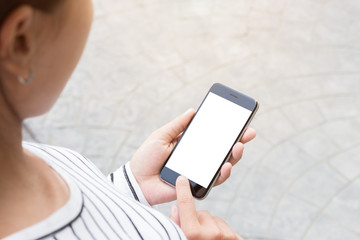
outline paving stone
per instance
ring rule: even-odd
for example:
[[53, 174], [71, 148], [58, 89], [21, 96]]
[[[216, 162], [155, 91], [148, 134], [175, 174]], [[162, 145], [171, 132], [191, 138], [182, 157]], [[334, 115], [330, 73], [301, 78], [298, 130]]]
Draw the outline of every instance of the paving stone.
[[183, 85], [183, 83], [171, 72], [163, 72], [163, 73], [156, 75], [152, 76], [146, 81], [141, 85], [139, 87], [136, 91], [138, 94], [142, 95], [147, 99], [152, 102], [158, 104], [164, 101], [168, 98], [175, 92], [179, 90]]
[[332, 0], [325, 5], [323, 9], [322, 14], [320, 14], [318, 23], [315, 28], [314, 35], [314, 39], [318, 44], [329, 45], [340, 45], [359, 46], [359, 43], [357, 34], [360, 27], [360, 22], [357, 17], [360, 12], [359, 4], [355, 1], [351, 1], [347, 0], [343, 1], [336, 0]]
[[229, 209], [231, 209], [228, 213], [227, 218], [229, 226], [235, 231], [239, 233], [246, 239], [251, 239], [257, 237], [260, 239], [267, 239], [267, 233], [268, 223], [269, 223], [274, 205], [270, 202], [264, 201], [260, 198], [250, 200], [246, 198], [237, 197], [230, 206]]
[[[235, 32], [228, 34], [232, 36], [220, 38], [217, 42], [215, 46], [214, 44], [213, 50], [220, 64], [219, 63], [218, 69], [226, 68], [232, 65], [237, 63], [241, 63], [247, 60], [254, 55], [250, 50], [246, 41], [239, 37], [239, 33], [234, 31]], [[249, 81], [249, 79], [246, 80]]]
[[112, 165], [112, 162], [117, 151], [125, 139], [126, 133], [125, 131], [113, 130], [98, 129], [89, 131], [87, 141], [86, 139], [86, 144], [84, 148], [84, 155], [89, 157], [95, 164], [97, 164], [104, 173], [109, 173], [110, 169]]
[[337, 222], [330, 219], [324, 216], [321, 216], [314, 224], [306, 234], [304, 238], [306, 240], [334, 240], [343, 239], [352, 240], [356, 240], [360, 238], [360, 235], [355, 234], [355, 233], [350, 231], [345, 227], [338, 224]]
[[215, 69], [216, 69], [219, 64], [216, 60], [215, 56], [212, 54], [205, 55], [205, 54], [201, 56], [192, 60], [191, 61], [176, 67], [173, 70], [180, 79], [182, 79], [187, 82], [191, 82], [207, 74]]
[[231, 3], [230, 5], [229, 2], [221, 0], [214, 0], [212, 3], [213, 10], [216, 15], [238, 15], [236, 16], [246, 15], [251, 9], [252, 4], [250, 1], [244, 0], [239, 0]]
[[281, 20], [281, 15], [279, 14], [269, 14], [262, 12], [255, 11], [251, 11], [247, 19], [250, 30], [256, 29], [257, 30], [275, 30], [280, 26]]
[[332, 74], [325, 77], [318, 77], [315, 81], [321, 85], [321, 93], [328, 95], [326, 96], [333, 95], [347, 95], [351, 94], [358, 95], [360, 88], [360, 80], [356, 74]]
[[[88, 131], [89, 130], [80, 128], [74, 127], [76, 128], [53, 128], [49, 133], [49, 134], [48, 138], [52, 145], [58, 146], [65, 147], [81, 153], [84, 153], [85, 149], [85, 146], [88, 140]], [[39, 139], [42, 143], [46, 143], [44, 139]]]
[[116, 115], [113, 126], [119, 128], [130, 130], [134, 129], [138, 125], [144, 120], [153, 107], [153, 105], [142, 95], [137, 93], [133, 93], [125, 100], [119, 108]]
[[[270, 56], [269, 52], [272, 52], [272, 47], [278, 30], [266, 30], [266, 31], [259, 29], [249, 29], [246, 33], [243, 38], [246, 44], [248, 44], [250, 49], [251, 53], [255, 55], [260, 59], [266, 59], [259, 62], [263, 63], [262, 64], [266, 66], [266, 65], [269, 61]], [[263, 66], [258, 70], [263, 71], [265, 71], [264, 66]], [[282, 63], [283, 64], [286, 62]]]
[[[275, 97], [272, 91], [269, 87], [262, 83], [255, 86], [246, 91], [247, 94], [253, 96], [256, 98], [260, 105], [259, 112], [256, 117], [255, 121], [258, 121], [257, 118], [261, 118], [260, 116], [266, 111], [274, 110], [278, 110], [279, 106], [279, 101], [276, 101], [276, 95]], [[261, 121], [261, 120], [262, 119], [258, 120]]]
[[329, 164], [333, 167], [349, 180], [355, 179], [356, 177], [360, 175], [360, 168], [355, 166], [360, 166], [360, 146], [357, 146], [357, 147], [349, 149], [349, 150], [342, 152], [334, 156], [329, 160]]
[[[274, 144], [276, 144], [292, 136], [296, 132], [293, 126], [287, 119], [280, 110], [274, 110], [269, 112], [267, 112], [266, 116], [265, 114], [257, 116], [256, 125], [259, 132], [261, 132], [262, 136], [270, 142]], [[268, 127], [271, 126], [270, 128]]]
[[266, 156], [262, 158], [261, 165], [265, 166], [273, 171], [278, 173], [291, 179], [295, 179], [300, 176], [315, 163], [303, 150], [293, 143], [289, 141], [279, 145], [273, 148]]
[[[308, 101], [310, 100], [315, 103], [314, 99], [320, 98], [320, 102], [322, 102], [322, 95], [325, 102], [329, 96], [339, 97], [346, 94], [347, 98], [352, 93], [354, 93], [353, 99], [359, 91], [358, 89], [360, 81], [353, 76], [329, 76], [325, 74], [320, 77], [319, 76], [305, 77], [293, 77], [283, 80], [271, 81], [271, 89], [273, 96], [273, 100], [278, 106], [283, 106], [285, 102], [293, 102], [297, 103], [300, 101]], [[350, 103], [340, 100], [336, 106]], [[282, 74], [291, 76], [293, 73], [288, 70]], [[353, 104], [345, 107], [349, 108], [354, 108], [357, 106]], [[323, 105], [322, 108], [328, 108], [328, 105]], [[279, 74], [281, 71], [276, 70]]]
[[211, 198], [208, 198], [209, 201], [201, 200], [197, 200], [196, 202], [196, 206], [198, 210], [208, 211], [211, 215], [221, 217], [219, 218], [226, 219], [228, 213], [227, 213], [229, 206], [229, 201], [220, 200]]
[[305, 202], [298, 199], [288, 194], [286, 197], [282, 199], [273, 218], [269, 236], [276, 239], [290, 239], [294, 240], [301, 239], [303, 233], [306, 229], [308, 225], [312, 222], [316, 215], [319, 209], [310, 205]]
[[84, 111], [82, 122], [86, 125], [84, 126], [93, 127], [109, 127], [114, 117], [114, 115], [119, 104], [115, 101], [111, 100], [111, 99], [106, 101], [104, 98], [100, 99], [93, 98], [88, 101], [88, 103], [85, 108], [85, 113]]
[[24, 124], [25, 128], [23, 128], [23, 139], [26, 141], [38, 142], [49, 143], [50, 141], [49, 132], [43, 130], [44, 128], [46, 117], [44, 116], [40, 116], [42, 117], [38, 117], [27, 119], [25, 120], [23, 124]]
[[347, 180], [340, 175], [328, 166], [327, 164], [323, 163], [310, 169], [303, 175], [298, 177], [291, 188], [290, 193], [299, 198], [311, 203], [319, 208], [323, 206], [346, 184]]
[[[213, 188], [209, 194], [206, 200], [200, 202], [206, 202], [206, 204], [211, 204], [212, 201], [219, 201], [227, 202], [227, 207], [225, 208], [224, 206], [224, 212], [221, 212], [227, 214], [229, 209], [229, 202], [231, 202], [235, 199], [237, 198], [237, 189], [245, 179], [249, 170], [249, 168], [243, 165], [240, 162], [232, 168], [231, 177], [224, 183], [219, 186]], [[223, 215], [224, 217], [227, 215]]]
[[284, 21], [296, 22], [300, 22], [313, 23], [317, 21], [324, 8], [324, 3], [310, 0], [292, 0], [294, 1], [287, 2], [283, 12], [284, 13], [282, 17]]
[[[245, 149], [243, 153], [243, 156], [239, 164], [244, 166], [251, 167], [257, 164], [264, 156], [267, 152], [271, 151], [272, 147], [273, 147], [272, 144], [267, 141], [258, 133], [257, 132], [257, 137], [251, 142], [250, 143], [245, 145]], [[253, 129], [258, 129], [256, 124], [254, 124], [250, 126], [255, 128]]]
[[356, 50], [352, 50], [339, 48], [313, 48], [313, 47], [304, 51], [295, 53], [298, 57], [298, 60], [303, 63], [302, 66], [302, 74], [305, 75], [317, 74], [330, 73], [349, 73], [357, 71], [357, 65], [360, 61], [358, 52]]
[[130, 161], [135, 152], [136, 152], [137, 148], [126, 144], [125, 142], [118, 150], [117, 154], [114, 159], [110, 168], [109, 167], [109, 172], [113, 172], [117, 170], [120, 167]]
[[353, 104], [355, 103], [357, 97], [353, 95], [348, 95], [350, 96], [343, 96], [328, 98], [321, 99], [317, 101], [318, 106], [320, 111], [327, 120], [331, 120], [344, 118], [345, 117], [349, 118], [354, 117], [358, 115], [360, 110], [358, 106]]
[[[245, 61], [237, 62], [228, 66], [225, 68], [226, 72], [230, 75], [236, 87], [240, 91], [246, 92], [249, 94], [252, 89], [256, 86], [262, 83], [264, 79], [264, 72], [262, 71], [262, 67], [259, 63], [259, 58], [254, 55], [250, 55]], [[220, 80], [224, 77], [219, 77], [219, 82]], [[253, 94], [257, 93], [256, 90]], [[257, 95], [253, 97], [258, 97]], [[249, 49], [249, 47], [246, 48]]]
[[135, 1], [131, 1], [123, 0], [117, 1], [111, 0], [109, 1], [105, 2], [107, 3], [100, 1], [94, 1], [95, 16], [100, 16], [108, 14], [108, 12], [112, 12], [117, 11], [124, 9], [130, 9], [134, 7], [135, 7]]
[[[289, 49], [285, 52], [292, 53], [293, 49], [297, 49], [310, 48], [313, 44], [313, 40], [314, 24], [305, 21], [309, 21], [313, 18], [310, 15], [310, 19], [306, 18], [300, 20], [295, 22], [284, 19], [283, 20], [279, 29], [271, 42], [271, 45], [273, 49], [286, 51], [284, 49]], [[288, 14], [288, 19], [291, 16]], [[286, 10], [284, 14], [287, 14]], [[288, 3], [291, 4], [293, 1]], [[302, 9], [298, 11], [303, 11]], [[309, 10], [304, 10], [307, 11]]]
[[327, 136], [324, 132], [317, 128], [310, 130], [302, 133], [296, 136], [293, 140], [295, 144], [296, 144], [302, 149], [310, 156], [316, 161], [325, 159], [333, 155], [339, 151], [339, 148], [335, 142]]
[[[286, 79], [290, 77], [299, 76], [304, 75], [305, 70], [302, 70], [306, 68], [306, 61], [302, 61], [299, 56], [305, 53], [303, 49], [301, 53], [300, 50], [294, 50], [293, 48], [291, 53], [282, 49], [279, 50], [275, 50], [271, 51], [271, 54], [263, 55], [264, 60], [264, 69], [266, 78], [270, 80], [277, 80], [271, 83], [279, 85], [278, 84], [279, 79]], [[283, 91], [282, 94], [288, 94], [290, 91]], [[296, 86], [296, 84], [289, 86], [293, 88]], [[295, 88], [300, 91], [302, 88]], [[274, 96], [281, 97], [277, 94]]]
[[[112, 0], [106, 1], [94, 0], [95, 18], [88, 44], [79, 65], [57, 104], [48, 114], [26, 121], [40, 142], [68, 147], [82, 153], [94, 161], [105, 174], [130, 160], [137, 148], [150, 133], [191, 107], [196, 109], [213, 82], [222, 82], [255, 98], [260, 102], [260, 110], [251, 125], [257, 129], [258, 137], [246, 146], [243, 158], [233, 170], [232, 177], [225, 184], [214, 189], [206, 200], [196, 203], [201, 207], [221, 216], [246, 239], [359, 239], [359, 169], [360, 83], [359, 76], [360, 54], [360, 23], [359, 19], [360, 5], [358, 0], [182, 0], [172, 1], [150, 0]], [[167, 216], [172, 202], [158, 207]], [[31, 136], [24, 131], [24, 138], [31, 141]]]
[[312, 101], [307, 101], [303, 102], [299, 102], [292, 104], [288, 106], [284, 106], [282, 109], [283, 114], [290, 120], [292, 124], [296, 129], [298, 131], [309, 129], [315, 127], [320, 124], [324, 122], [325, 120], [321, 113], [319, 111], [317, 104]]
[[360, 143], [359, 132], [360, 134], [360, 124], [359, 124], [355, 121], [353, 119], [349, 118], [350, 119], [341, 120], [337, 121], [329, 122], [321, 126], [321, 128], [333, 141], [337, 143], [337, 145], [344, 149], [347, 148], [351, 147]]
[[332, 219], [335, 220], [342, 225], [350, 229], [358, 235], [360, 235], [360, 221], [358, 220], [360, 217], [360, 210], [359, 212], [360, 204], [360, 190], [359, 192], [360, 186], [360, 179], [357, 179], [343, 189], [339, 193], [325, 210], [324, 213]]
[[45, 125], [48, 127], [53, 128], [53, 127], [58, 128], [72, 128], [76, 126], [76, 124], [80, 117], [82, 105], [82, 103], [81, 99], [72, 97], [68, 97], [66, 98], [60, 98], [56, 103], [54, 107], [49, 113], [46, 119]]
[[[262, 167], [258, 167], [248, 172], [245, 179], [241, 183], [241, 184], [237, 189], [237, 196], [247, 199], [251, 201], [260, 201], [264, 203], [268, 203], [274, 205], [277, 201], [282, 195], [290, 184], [290, 180], [285, 177], [279, 175], [274, 172], [270, 171], [266, 168]], [[268, 210], [271, 211], [271, 209]]]
[[264, 0], [255, 0], [253, 3], [253, 9], [255, 9], [261, 11], [269, 12], [274, 13], [279, 13], [283, 10], [285, 5], [285, 1], [283, 0], [272, 2]]
[[62, 94], [63, 97], [75, 97], [83, 95], [84, 93], [88, 93], [91, 89], [94, 83], [93, 75], [88, 71], [81, 66], [83, 65], [79, 65], [77, 69], [73, 74], [71, 78], [68, 82]]
[[125, 99], [127, 95], [134, 93], [140, 82], [134, 77], [130, 77], [132, 69], [124, 72], [120, 69], [112, 71], [114, 72], [110, 74], [104, 73], [107, 76], [93, 84], [92, 89], [89, 95], [90, 98], [103, 98], [103, 96], [108, 96], [115, 100], [121, 101]]

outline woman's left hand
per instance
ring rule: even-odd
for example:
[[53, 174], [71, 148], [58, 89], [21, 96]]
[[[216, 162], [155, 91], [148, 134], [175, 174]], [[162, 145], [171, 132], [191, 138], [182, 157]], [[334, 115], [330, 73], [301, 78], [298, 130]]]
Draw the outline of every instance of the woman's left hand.
[[[159, 174], [165, 162], [174, 148], [184, 130], [185, 130], [195, 113], [194, 109], [190, 109], [183, 114], [164, 126], [153, 132], [145, 141], [136, 152], [131, 160], [130, 165], [132, 171], [146, 199], [150, 205], [154, 205], [172, 201], [176, 199], [176, 190], [162, 181]], [[223, 165], [221, 169], [220, 175], [215, 185], [223, 184], [230, 175], [232, 166], [236, 164], [241, 159], [244, 148], [244, 144], [252, 140], [257, 135], [254, 129], [248, 128], [244, 134], [240, 142], [235, 144], [232, 150], [232, 154], [228, 162]]]

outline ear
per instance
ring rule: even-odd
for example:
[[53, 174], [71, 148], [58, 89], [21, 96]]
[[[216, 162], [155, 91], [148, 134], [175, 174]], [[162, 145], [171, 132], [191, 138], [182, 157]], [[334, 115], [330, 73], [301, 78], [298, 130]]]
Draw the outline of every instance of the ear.
[[34, 9], [27, 5], [23, 5], [14, 10], [5, 20], [0, 30], [0, 61], [2, 66], [4, 70], [15, 76], [21, 76], [26, 77], [28, 73], [30, 66], [30, 61], [33, 50], [34, 51], [33, 47], [34, 35], [33, 27], [32, 23], [34, 19]]

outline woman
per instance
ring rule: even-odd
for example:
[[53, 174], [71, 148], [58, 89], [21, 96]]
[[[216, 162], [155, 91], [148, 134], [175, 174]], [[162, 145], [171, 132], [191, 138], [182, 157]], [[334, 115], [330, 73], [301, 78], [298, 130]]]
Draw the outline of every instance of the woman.
[[[0, 237], [8, 240], [17, 239], [186, 239], [240, 239], [239, 235], [232, 231], [224, 221], [203, 211], [196, 211], [194, 201], [190, 193], [188, 180], [180, 176], [177, 182], [176, 191], [160, 181], [159, 172], [174, 146], [178, 137], [186, 127], [194, 114], [192, 109], [153, 133], [137, 151], [131, 161], [109, 177], [111, 181], [105, 178], [95, 166], [84, 157], [70, 150], [62, 148], [22, 142], [21, 126], [24, 119], [45, 113], [53, 106], [78, 62], [87, 39], [92, 19], [92, 5], [90, 0], [11, 0], [0, 0], [0, 198]], [[230, 175], [232, 165], [240, 160], [243, 150], [243, 143], [248, 142], [255, 137], [255, 131], [250, 129], [245, 134], [241, 142], [234, 146], [230, 162], [223, 166], [217, 184], [224, 182]], [[171, 208], [171, 220], [149, 206], [175, 200], [178, 205]]]

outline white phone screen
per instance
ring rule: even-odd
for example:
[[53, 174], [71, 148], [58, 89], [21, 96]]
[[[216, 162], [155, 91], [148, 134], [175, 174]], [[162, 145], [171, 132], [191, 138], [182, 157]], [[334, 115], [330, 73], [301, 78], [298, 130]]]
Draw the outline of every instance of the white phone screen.
[[183, 137], [168, 161], [166, 167], [184, 176], [205, 188], [207, 188], [219, 167], [225, 158], [230, 149], [236, 140], [240, 132], [245, 125], [251, 114], [251, 111], [213, 93], [209, 93], [195, 117], [186, 131], [186, 133]]

